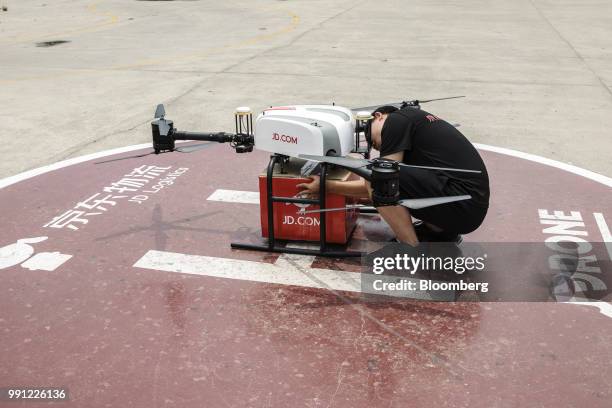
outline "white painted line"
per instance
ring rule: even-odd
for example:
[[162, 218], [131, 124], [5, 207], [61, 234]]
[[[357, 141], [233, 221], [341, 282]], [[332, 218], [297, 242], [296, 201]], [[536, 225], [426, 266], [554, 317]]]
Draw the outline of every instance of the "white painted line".
[[[197, 255], [190, 255], [164, 251], [150, 250], [132, 266], [135, 267], [170, 272], [265, 283], [306, 287], [350, 292], [363, 293], [361, 282], [363, 274], [356, 272], [349, 272], [309, 267], [315, 257], [283, 254], [275, 264]], [[433, 300], [431, 295], [424, 291], [372, 291], [367, 293], [412, 299]], [[454, 293], [450, 292], [435, 295], [437, 300], [450, 300]], [[375, 276], [385, 282], [395, 282], [400, 278], [391, 276]], [[407, 280], [418, 281], [418, 279], [402, 278]]]
[[[147, 148], [153, 149], [151, 143], [145, 143], [143, 144], [133, 145], [112, 149], [68, 159], [55, 163], [30, 170], [0, 180], [0, 189], [30, 178], [73, 165], [100, 158]], [[187, 143], [191, 141], [178, 141], [176, 143]]]
[[[99, 158], [146, 148], [151, 146], [150, 142], [142, 144], [133, 145], [104, 151], [69, 159], [20, 173], [0, 180], [0, 189], [30, 178], [49, 172], [80, 163]], [[612, 188], [612, 178], [575, 166], [540, 156], [506, 148], [477, 143], [473, 144], [480, 150], [490, 151], [527, 160], [550, 166], [570, 172], [603, 184]]]
[[575, 301], [571, 302], [564, 302], [566, 303], [574, 305], [583, 306], [595, 307], [595, 308], [599, 309], [600, 313], [606, 316], [607, 317], [612, 318], [612, 304], [611, 304], [607, 302], [600, 301], [594, 302], [586, 302]]
[[[196, 255], [191, 255], [162, 251], [150, 250], [132, 266], [140, 268], [162, 271], [240, 280], [255, 282], [307, 287], [330, 290], [363, 293], [361, 284], [361, 280], [364, 275], [356, 272], [348, 272], [310, 267], [315, 257], [311, 256], [284, 254], [279, 257], [275, 264]], [[395, 297], [425, 300], [434, 300], [429, 293], [421, 291], [372, 291], [371, 293]], [[565, 303], [574, 305], [595, 307], [606, 317], [612, 318], [612, 304], [600, 301], [595, 302], [570, 301]], [[447, 292], [441, 295], [437, 294], [435, 300], [451, 300], [452, 292]], [[391, 276], [376, 276], [385, 282], [394, 282], [400, 278]], [[417, 281], [416, 279], [402, 278], [411, 281]]]
[[598, 182], [612, 188], [612, 178], [584, 169], [579, 167], [540, 156], [506, 148], [500, 147], [477, 143], [474, 143], [474, 146], [481, 150], [494, 152], [531, 161], [557, 168], [568, 172], [573, 173], [592, 180]]
[[252, 204], [259, 204], [259, 192], [246, 191], [232, 190], [218, 189], [210, 195], [206, 200], [212, 201], [229, 202], [233, 203]]
[[360, 274], [310, 268], [308, 271], [311, 276], [302, 273], [290, 264], [289, 259], [279, 257], [279, 264], [273, 264], [215, 257], [196, 255], [190, 255], [163, 251], [151, 250], [135, 263], [134, 267], [189, 274], [257, 282], [318, 288], [330, 287], [339, 290], [354, 292], [360, 292]]
[[612, 235], [602, 213], [593, 213], [596, 222], [601, 234], [603, 240], [610, 258], [608, 259], [612, 260]]
[[104, 151], [69, 159], [45, 166], [34, 169], [0, 180], [0, 189], [24, 180], [49, 172], [80, 163], [91, 160], [116, 154], [142, 149], [147, 147], [151, 147], [150, 143], [135, 145], [114, 149]]

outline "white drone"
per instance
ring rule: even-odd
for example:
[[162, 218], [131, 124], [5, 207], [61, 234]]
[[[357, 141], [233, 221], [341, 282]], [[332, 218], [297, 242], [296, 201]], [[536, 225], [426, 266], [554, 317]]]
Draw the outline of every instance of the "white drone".
[[[165, 110], [163, 105], [158, 105], [152, 125], [153, 137], [153, 145], [155, 153], [178, 150], [175, 146], [175, 140], [190, 140], [228, 142], [240, 153], [250, 152], [253, 148], [273, 153], [282, 165], [289, 157], [293, 157], [316, 163], [326, 163], [345, 168], [363, 177], [367, 180], [371, 180], [373, 171], [379, 169], [381, 160], [368, 160], [369, 156], [370, 146], [361, 147], [361, 135], [369, 139], [367, 122], [372, 119], [372, 111], [380, 105], [352, 109], [334, 105], [296, 105], [271, 107], [262, 111], [257, 117], [253, 125], [252, 111], [246, 107], [236, 108], [235, 119], [236, 132], [232, 134], [223, 132], [213, 133], [186, 132], [175, 129], [171, 120], [165, 119]], [[392, 203], [413, 209], [417, 209], [459, 201], [471, 199], [470, 194], [441, 197], [433, 197], [397, 200]], [[481, 173], [476, 170], [410, 165], [402, 163], [396, 163], [389, 168], [417, 168], [439, 171]], [[418, 109], [421, 103], [444, 99], [461, 98], [457, 97], [435, 99], [420, 101], [416, 100], [387, 104], [401, 108], [409, 106]], [[348, 207], [341, 208], [323, 208], [309, 212], [322, 212], [343, 210]], [[352, 152], [363, 155], [363, 159], [348, 157]], [[362, 206], [351, 206], [350, 208], [358, 208]]]

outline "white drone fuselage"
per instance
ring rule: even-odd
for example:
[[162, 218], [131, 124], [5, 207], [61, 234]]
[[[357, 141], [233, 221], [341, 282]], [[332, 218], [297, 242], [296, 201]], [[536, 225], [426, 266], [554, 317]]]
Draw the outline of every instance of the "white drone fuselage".
[[336, 155], [345, 156], [355, 148], [355, 121], [351, 110], [343, 107], [332, 105], [295, 105], [291, 106], [274, 107], [265, 110], [255, 119], [254, 140], [256, 149], [294, 157], [303, 154], [325, 156], [332, 152]]

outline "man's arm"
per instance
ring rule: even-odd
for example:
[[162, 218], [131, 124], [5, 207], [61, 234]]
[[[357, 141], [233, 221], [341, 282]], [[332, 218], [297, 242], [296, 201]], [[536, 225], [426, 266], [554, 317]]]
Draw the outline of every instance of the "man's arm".
[[[339, 194], [341, 195], [360, 198], [369, 198], [368, 186], [363, 178], [359, 178], [359, 180], [344, 181], [332, 180], [326, 180], [326, 188], [329, 193]], [[302, 183], [297, 185], [298, 188], [304, 189], [304, 192], [312, 196], [318, 194], [320, 186], [319, 176], [311, 176], [312, 181], [309, 183]], [[383, 157], [383, 158], [401, 162], [404, 156], [404, 152], [400, 151]]]
[[[326, 189], [328, 193], [338, 194], [341, 195], [359, 198], [368, 198], [368, 191], [364, 179], [360, 178], [357, 180], [344, 181], [334, 180], [326, 180]], [[318, 195], [320, 187], [320, 176], [311, 176], [312, 181], [309, 183], [302, 183], [297, 185], [298, 188], [303, 189], [302, 193], [306, 193], [310, 196], [314, 196]]]
[[359, 198], [368, 198], [368, 192], [365, 181], [362, 177], [357, 180], [346, 181], [330, 180], [326, 181], [326, 188], [328, 192], [341, 195]]

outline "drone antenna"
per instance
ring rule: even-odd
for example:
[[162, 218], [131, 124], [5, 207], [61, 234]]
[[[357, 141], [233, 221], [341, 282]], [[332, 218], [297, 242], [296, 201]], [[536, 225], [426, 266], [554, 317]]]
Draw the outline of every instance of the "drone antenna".
[[158, 104], [155, 111], [154, 118], [164, 119], [166, 112], [163, 104]]

